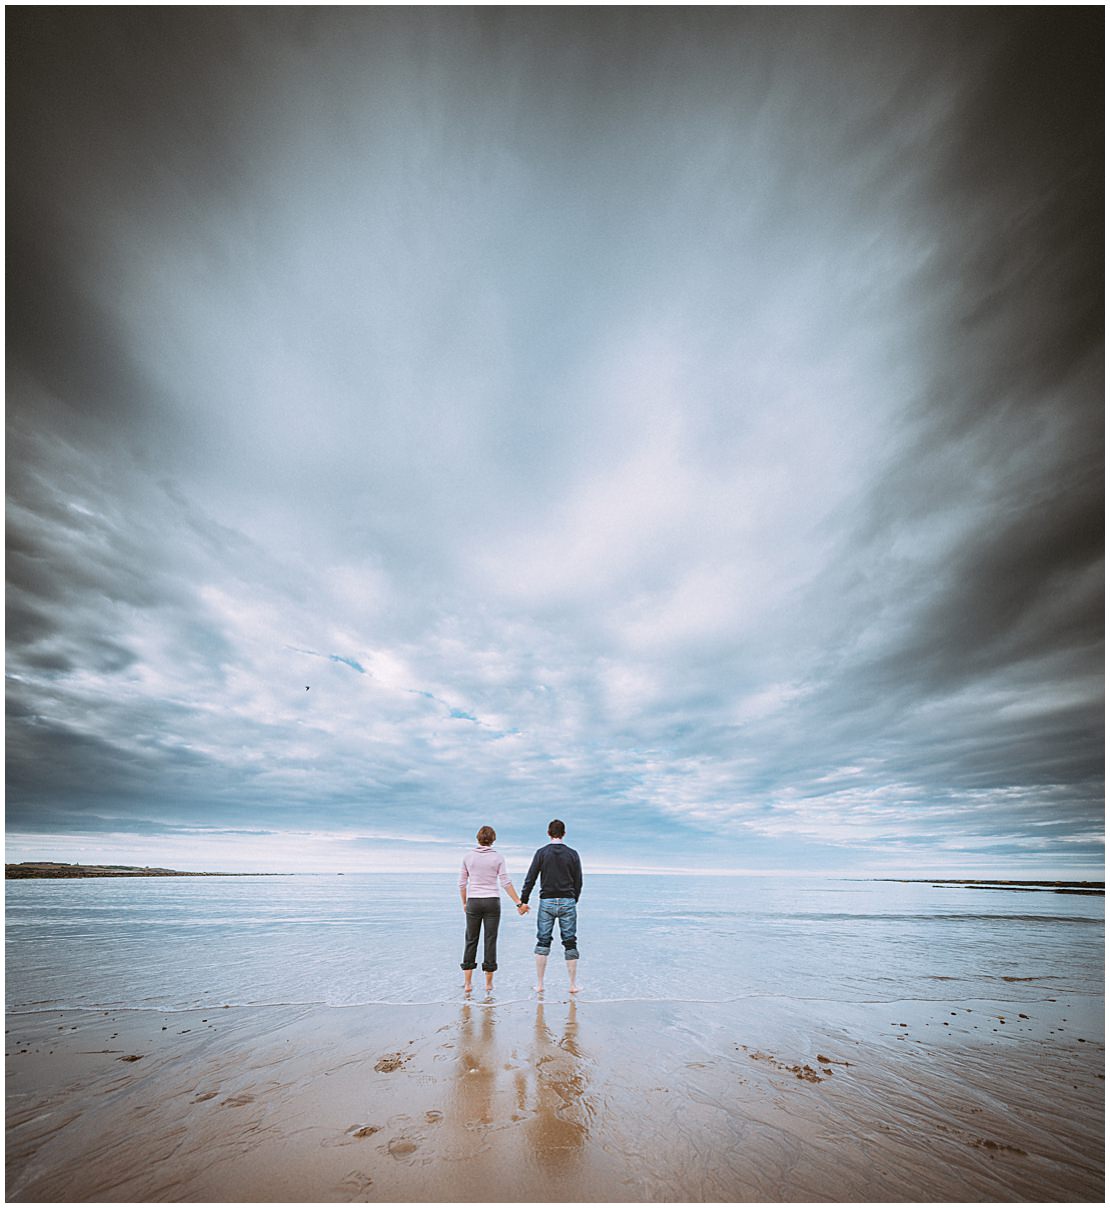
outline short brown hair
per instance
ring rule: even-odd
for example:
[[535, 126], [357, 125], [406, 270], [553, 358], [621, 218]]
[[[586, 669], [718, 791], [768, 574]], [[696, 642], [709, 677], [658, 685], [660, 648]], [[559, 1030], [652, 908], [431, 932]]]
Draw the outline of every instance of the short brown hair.
[[561, 820], [555, 819], [550, 822], [548, 828], [548, 835], [553, 838], [561, 838], [565, 836], [565, 825]]
[[480, 828], [477, 834], [477, 841], [480, 846], [491, 846], [496, 839], [496, 833], [492, 827], [487, 825]]

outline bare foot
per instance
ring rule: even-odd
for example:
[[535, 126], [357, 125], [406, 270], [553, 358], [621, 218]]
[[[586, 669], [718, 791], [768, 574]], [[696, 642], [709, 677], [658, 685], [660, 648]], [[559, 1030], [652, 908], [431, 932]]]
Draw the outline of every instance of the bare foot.
[[572, 994], [576, 994], [583, 988], [579, 985], [573, 985], [569, 987], [569, 992]]
[[533, 990], [539, 993], [543, 992], [544, 988], [542, 984], [532, 986]]

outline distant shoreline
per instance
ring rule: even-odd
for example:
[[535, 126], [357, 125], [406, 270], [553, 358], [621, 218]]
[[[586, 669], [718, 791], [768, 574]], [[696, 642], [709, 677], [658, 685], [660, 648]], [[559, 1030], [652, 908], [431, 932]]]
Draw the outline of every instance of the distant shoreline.
[[121, 877], [230, 877], [253, 876], [291, 876], [295, 873], [245, 873], [181, 871], [157, 867], [141, 866], [65, 864], [53, 862], [39, 861], [5, 865], [5, 879], [67, 879]]
[[1105, 882], [1081, 881], [1074, 882], [1062, 881], [1027, 881], [925, 878], [912, 879], [906, 878], [875, 878], [875, 880], [894, 883], [929, 884], [935, 887], [955, 887], [1017, 891], [1024, 890], [1070, 894], [1105, 895]]

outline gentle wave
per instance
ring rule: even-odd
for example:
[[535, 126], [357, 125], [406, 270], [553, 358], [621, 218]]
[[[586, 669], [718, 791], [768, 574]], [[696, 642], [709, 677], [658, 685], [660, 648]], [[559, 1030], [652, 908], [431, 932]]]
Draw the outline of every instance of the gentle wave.
[[[90, 1002], [79, 999], [24, 1004], [8, 1009], [9, 1016], [38, 1015], [69, 1011], [89, 1011], [146, 1012], [165, 1016], [226, 1009], [239, 1010], [262, 1010], [292, 1008], [339, 1010], [470, 1006], [501, 1007], [530, 1003], [575, 1002], [581, 1004], [705, 1005], [718, 1006], [754, 1001], [800, 1004], [851, 1006], [895, 1006], [933, 1003], [947, 1005], [981, 1004], [1023, 1006], [1038, 1002], [1054, 1002], [1052, 998], [1010, 998], [999, 995], [981, 996], [852, 997], [751, 994], [722, 998], [682, 996], [590, 996], [586, 990], [572, 997], [563, 989], [506, 997], [477, 990], [470, 996], [456, 995], [425, 998], [369, 999], [346, 1002], [311, 999], [254, 1000], [228, 1003], [220, 1001], [165, 1005], [154, 1002]], [[1073, 991], [1074, 996], [1097, 998], [1097, 994]]]

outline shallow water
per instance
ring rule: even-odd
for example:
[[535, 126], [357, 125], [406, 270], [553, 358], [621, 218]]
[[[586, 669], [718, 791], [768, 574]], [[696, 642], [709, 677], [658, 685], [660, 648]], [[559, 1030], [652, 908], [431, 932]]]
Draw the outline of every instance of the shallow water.
[[[1010, 892], [854, 880], [593, 874], [587, 878], [579, 913], [582, 998], [719, 1002], [763, 996], [845, 1003], [982, 999], [1023, 1002], [1058, 993], [1100, 1003], [1103, 983], [1104, 898], [1033, 891]], [[217, 1004], [323, 1003], [333, 1005], [449, 1002], [459, 997], [463, 918], [452, 875], [352, 875], [224, 878], [32, 880], [6, 882], [7, 1008], [152, 1007], [171, 1009]], [[496, 993], [502, 1003], [530, 995], [535, 913], [522, 920], [503, 898]], [[547, 981], [557, 991], [565, 979], [557, 933]]]

